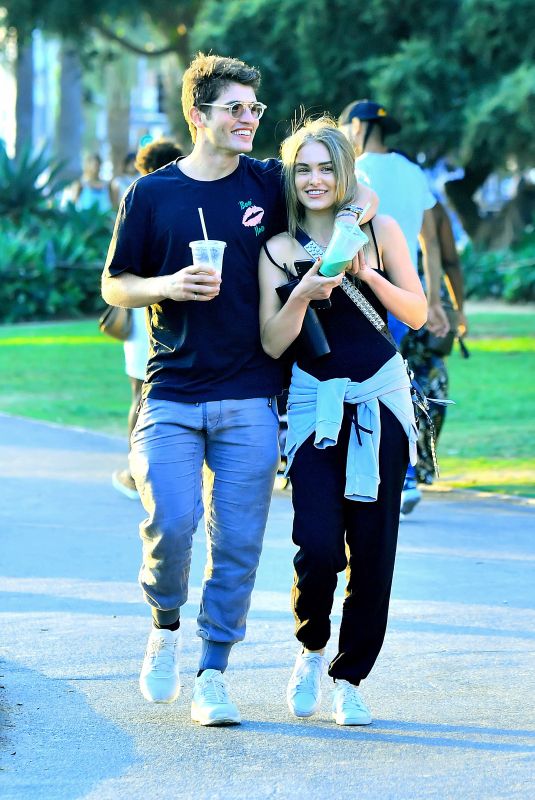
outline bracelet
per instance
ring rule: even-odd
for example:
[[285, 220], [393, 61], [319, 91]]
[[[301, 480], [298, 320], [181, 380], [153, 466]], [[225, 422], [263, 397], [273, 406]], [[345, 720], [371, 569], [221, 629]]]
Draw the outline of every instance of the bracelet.
[[364, 209], [360, 207], [355, 204], [348, 204], [341, 209], [341, 211], [348, 211], [353, 213], [357, 216], [361, 215], [363, 213]]

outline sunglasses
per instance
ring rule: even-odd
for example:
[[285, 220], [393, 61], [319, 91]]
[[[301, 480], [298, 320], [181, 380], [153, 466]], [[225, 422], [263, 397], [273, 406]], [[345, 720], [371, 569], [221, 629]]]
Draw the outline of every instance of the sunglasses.
[[206, 106], [222, 108], [229, 112], [234, 119], [238, 119], [243, 115], [245, 108], [248, 108], [255, 119], [260, 119], [267, 107], [265, 104], [256, 101], [250, 102], [240, 101], [236, 101], [227, 104], [205, 103], [200, 104], [200, 106]]

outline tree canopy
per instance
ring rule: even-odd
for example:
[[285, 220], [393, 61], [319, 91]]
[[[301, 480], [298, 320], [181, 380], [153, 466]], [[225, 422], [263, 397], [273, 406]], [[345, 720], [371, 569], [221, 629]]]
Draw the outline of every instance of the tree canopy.
[[[261, 67], [263, 75], [262, 95], [270, 107], [258, 136], [258, 145], [268, 152], [279, 142], [302, 106], [311, 113], [327, 110], [336, 115], [350, 100], [370, 96], [384, 103], [405, 124], [396, 144], [412, 153], [423, 152], [431, 162], [447, 155], [483, 174], [514, 159], [522, 168], [535, 162], [535, 38], [535, 4], [530, 0], [448, 0], [444, 3], [423, 3], [419, 0], [368, 0], [366, 4], [341, 0], [287, 0], [128, 0], [21, 0], [1, 0], [8, 13], [8, 23], [23, 33], [37, 27], [71, 38], [89, 36], [93, 28], [135, 50], [146, 52], [178, 52], [184, 65], [197, 49], [236, 56]], [[140, 14], [147, 16], [166, 44], [136, 41], [131, 27]]]
[[429, 164], [446, 157], [465, 168], [466, 178], [455, 187], [456, 201], [469, 227], [476, 224], [476, 210], [470, 197], [492, 171], [515, 164], [520, 170], [535, 164], [535, 37], [535, 6], [531, 0], [449, 0], [444, 3], [423, 3], [419, 0], [368, 0], [365, 5], [347, 0], [308, 0], [306, 6], [296, 0], [227, 0], [209, 0], [199, 12], [192, 38], [193, 47], [237, 56], [262, 68], [261, 99], [269, 105], [258, 136], [259, 149], [272, 153], [300, 106], [313, 113], [327, 110], [336, 116], [349, 101], [367, 97], [381, 102], [403, 122], [403, 131], [391, 143], [412, 154], [424, 153]]
[[[330, 112], [336, 116], [349, 101], [366, 97], [380, 101], [403, 122], [403, 130], [391, 144], [412, 154], [424, 153], [429, 165], [444, 157], [465, 168], [465, 178], [450, 188], [468, 230], [477, 224], [477, 211], [470, 197], [491, 172], [507, 167], [526, 168], [535, 163], [535, 37], [535, 5], [532, 0], [448, 0], [438, 3], [415, 0], [369, 0], [364, 4], [349, 0], [236, 0], [91, 0], [2, 0], [10, 23], [23, 35], [37, 26], [70, 38], [89, 36], [94, 29], [139, 53], [176, 52], [183, 67], [197, 49], [239, 57], [262, 68], [261, 99], [270, 106], [257, 135], [257, 153], [273, 155], [291, 126], [304, 113]], [[159, 34], [157, 43], [136, 40], [135, 21], [143, 14]]]
[[[131, 0], [127, 3], [122, 0], [93, 0], [89, 3], [84, 0], [2, 0], [2, 6], [7, 10], [7, 24], [16, 29], [19, 35], [23, 38], [36, 28], [70, 39], [84, 40], [90, 38], [94, 30], [98, 30], [104, 36], [139, 54], [149, 55], [161, 55], [174, 52], [186, 63], [190, 53], [189, 36], [196, 17], [202, 5], [202, 0], [183, 0], [171, 2], [167, 0]], [[135, 27], [141, 16], [150, 19], [153, 28], [164, 36], [165, 45], [160, 46], [150, 42], [136, 40]]]

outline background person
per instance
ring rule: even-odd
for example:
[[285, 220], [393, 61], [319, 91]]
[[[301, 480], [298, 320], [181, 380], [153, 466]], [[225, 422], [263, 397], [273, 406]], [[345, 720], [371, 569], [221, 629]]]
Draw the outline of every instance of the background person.
[[[274, 358], [278, 358], [299, 335], [309, 302], [330, 297], [332, 307], [320, 314], [331, 352], [316, 359], [304, 355], [294, 364], [289, 394], [287, 454], [293, 490], [292, 499], [294, 510], [293, 541], [299, 548], [294, 560], [295, 573], [292, 600], [297, 639], [302, 643], [286, 693], [290, 710], [298, 717], [309, 717], [319, 708], [325, 647], [330, 637], [330, 616], [338, 573], [346, 569], [347, 582], [337, 654], [328, 667], [335, 684], [332, 714], [339, 725], [369, 724], [372, 718], [357, 688], [370, 671], [380, 651], [385, 633], [399, 522], [400, 497], [409, 454], [415, 462], [417, 433], [406, 368], [394, 345], [378, 332], [341, 288], [342, 277], [324, 278], [318, 274], [319, 260], [305, 275], [282, 308], [276, 289], [288, 280], [286, 273], [295, 260], [322, 253], [331, 238], [336, 214], [346, 205], [356, 190], [352, 147], [333, 121], [321, 119], [306, 124], [283, 142], [282, 149], [290, 230], [269, 240], [260, 256], [260, 320], [263, 349]], [[364, 266], [355, 266], [356, 284], [385, 322], [387, 308], [410, 327], [420, 327], [426, 319], [427, 302], [400, 228], [392, 218], [378, 215], [364, 229], [369, 237]]]
[[[440, 345], [442, 341], [431, 336], [427, 328], [417, 331], [409, 330], [402, 343], [402, 352], [407, 359], [417, 381], [426, 395], [447, 400], [449, 385], [447, 366], [447, 354]], [[462, 270], [448, 213], [438, 199], [432, 211], [436, 223], [441, 263], [443, 271], [442, 296], [443, 304], [456, 309], [457, 322], [455, 334], [463, 337], [468, 331], [467, 321], [464, 312], [464, 286]], [[426, 419], [420, 421], [417, 464], [409, 469], [408, 475], [418, 483], [429, 485], [433, 483], [435, 478], [434, 461], [430, 446]], [[446, 418], [446, 406], [429, 403], [429, 414], [433, 423], [436, 446]], [[419, 497], [413, 490], [409, 490], [408, 497]]]
[[[149, 348], [149, 344], [145, 318], [147, 311], [143, 308], [134, 308], [130, 310], [132, 322], [131, 332], [128, 338], [124, 343], [125, 371], [129, 379], [131, 390], [131, 401], [128, 413], [128, 443], [136, 423], [141, 396], [141, 391], [145, 374]], [[141, 173], [136, 166], [136, 152], [130, 152], [125, 157], [123, 164], [123, 172], [119, 175], [115, 176], [111, 183], [112, 198], [114, 207], [118, 208], [126, 192], [133, 182]], [[112, 475], [112, 486], [129, 499], [137, 499], [139, 495], [129, 467], [114, 471]]]
[[[137, 421], [142, 389], [149, 352], [149, 341], [146, 322], [146, 308], [132, 308], [132, 330], [128, 339], [124, 342], [125, 370], [130, 382], [131, 390], [131, 402], [128, 414], [128, 441], [130, 442], [131, 435]], [[128, 154], [125, 160], [124, 180], [116, 182], [116, 189], [120, 189], [126, 182], [125, 193], [137, 175], [149, 174], [182, 156], [182, 151], [178, 144], [168, 139], [158, 139], [144, 146], [135, 154]], [[112, 484], [117, 490], [130, 499], [137, 499], [139, 495], [129, 467], [116, 471], [112, 475]], [[131, 164], [135, 168], [132, 175]]]
[[101, 177], [100, 173], [102, 165], [102, 158], [96, 153], [86, 156], [84, 163], [84, 167], [82, 177], [71, 186], [71, 199], [77, 209], [82, 210], [94, 208], [101, 212], [105, 212], [111, 210], [112, 206], [112, 200], [110, 184]]
[[117, 209], [124, 195], [131, 184], [140, 174], [136, 167], [136, 152], [128, 152], [123, 161], [123, 166], [121, 174], [116, 175], [112, 180], [110, 186], [113, 207]]
[[447, 286], [448, 293], [458, 312], [458, 329], [459, 335], [463, 336], [468, 333], [468, 322], [464, 310], [464, 281], [461, 263], [455, 240], [451, 218], [443, 203], [438, 200], [432, 210], [435, 222], [440, 253], [441, 264]]
[[[398, 152], [389, 151], [384, 138], [401, 131], [401, 124], [389, 114], [385, 107], [374, 101], [366, 100], [351, 101], [341, 113], [338, 123], [355, 149], [357, 177], [368, 182], [378, 195], [380, 211], [394, 218], [400, 226], [406, 238], [413, 266], [417, 271], [419, 243], [422, 251], [422, 261], [428, 305], [427, 329], [439, 336], [443, 336], [449, 331], [449, 323], [441, 302], [442, 269], [435, 221], [432, 210], [436, 200], [429, 188], [426, 177], [420, 167]], [[410, 464], [403, 489], [401, 508], [403, 514], [409, 514], [421, 499], [421, 493], [417, 485], [416, 472]], [[409, 328], [390, 314], [389, 326], [399, 347]], [[420, 419], [420, 428], [422, 440], [429, 435], [425, 419]], [[437, 418], [443, 416], [443, 410], [435, 406], [431, 411]], [[448, 381], [432, 381], [436, 387], [446, 388]], [[409, 366], [413, 368], [409, 357]]]

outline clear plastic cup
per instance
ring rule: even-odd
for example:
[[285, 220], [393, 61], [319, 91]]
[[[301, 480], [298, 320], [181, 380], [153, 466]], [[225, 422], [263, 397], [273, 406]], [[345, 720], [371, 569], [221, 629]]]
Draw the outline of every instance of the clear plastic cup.
[[333, 234], [323, 256], [323, 262], [320, 268], [319, 272], [322, 276], [329, 277], [333, 277], [344, 271], [349, 265], [354, 257], [363, 246], [368, 243], [368, 237], [360, 228], [357, 224], [349, 225], [338, 221], [335, 222]]
[[226, 246], [225, 242], [217, 240], [199, 240], [188, 243], [192, 251], [193, 264], [197, 266], [213, 268], [216, 272], [221, 273], [222, 268], [224, 251]]

